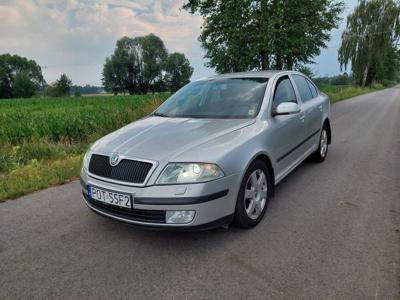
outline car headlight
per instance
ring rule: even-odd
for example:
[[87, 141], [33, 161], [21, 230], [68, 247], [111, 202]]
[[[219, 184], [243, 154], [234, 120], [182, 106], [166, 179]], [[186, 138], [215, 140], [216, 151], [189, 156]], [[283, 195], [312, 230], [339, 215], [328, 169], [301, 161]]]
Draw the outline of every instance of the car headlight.
[[87, 151], [84, 156], [83, 160], [83, 164], [82, 164], [84, 169], [88, 170], [89, 166], [89, 162], [90, 162], [91, 155], [90, 151]]
[[163, 184], [186, 183], [192, 183], [205, 182], [220, 178], [224, 176], [223, 172], [217, 165], [208, 163], [169, 163], [164, 169], [158, 179], [156, 184]]

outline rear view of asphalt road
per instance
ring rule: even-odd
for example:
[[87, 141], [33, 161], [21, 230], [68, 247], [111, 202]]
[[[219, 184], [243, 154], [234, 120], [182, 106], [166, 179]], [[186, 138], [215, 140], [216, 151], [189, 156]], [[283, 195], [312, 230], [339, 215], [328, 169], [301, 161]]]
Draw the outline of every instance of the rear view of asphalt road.
[[194, 233], [159, 232], [139, 230], [104, 218], [89, 211], [82, 200], [79, 182], [52, 188], [0, 204], [0, 299], [34, 298], [41, 299], [112, 299], [124, 298], [139, 299], [400, 299], [400, 86], [353, 98], [332, 106], [333, 143], [329, 149], [327, 160], [323, 164], [304, 163], [279, 184], [264, 219], [256, 228], [246, 231], [233, 228]]

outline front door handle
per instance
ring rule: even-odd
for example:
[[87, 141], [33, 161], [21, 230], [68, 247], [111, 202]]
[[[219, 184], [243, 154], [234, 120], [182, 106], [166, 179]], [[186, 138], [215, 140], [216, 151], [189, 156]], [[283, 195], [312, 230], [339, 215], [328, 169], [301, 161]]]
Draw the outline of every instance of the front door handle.
[[305, 114], [303, 113], [301, 113], [299, 118], [303, 123], [305, 119]]

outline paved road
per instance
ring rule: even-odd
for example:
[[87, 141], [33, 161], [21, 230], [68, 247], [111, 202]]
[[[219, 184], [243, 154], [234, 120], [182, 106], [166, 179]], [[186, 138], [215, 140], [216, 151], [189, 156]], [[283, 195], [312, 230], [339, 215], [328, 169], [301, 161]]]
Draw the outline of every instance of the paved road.
[[197, 233], [180, 233], [143, 231], [102, 218], [89, 211], [81, 200], [79, 183], [75, 182], [60, 187], [52, 188], [12, 201], [0, 204], [0, 299], [28, 298], [73, 298], [198, 299], [202, 298], [251, 299], [396, 299], [400, 297], [400, 87], [361, 96], [332, 107], [334, 140], [327, 159], [323, 164], [305, 163], [279, 185], [263, 222], [253, 230], [223, 229]]

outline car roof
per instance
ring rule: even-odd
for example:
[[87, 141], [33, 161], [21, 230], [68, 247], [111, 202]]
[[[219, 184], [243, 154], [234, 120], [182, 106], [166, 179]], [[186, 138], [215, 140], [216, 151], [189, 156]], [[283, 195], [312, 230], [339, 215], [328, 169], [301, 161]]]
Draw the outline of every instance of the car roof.
[[270, 78], [280, 73], [297, 73], [297, 72], [285, 70], [269, 70], [265, 71], [252, 71], [244, 72], [228, 73], [219, 75], [215, 75], [208, 78], [207, 79], [231, 78]]

